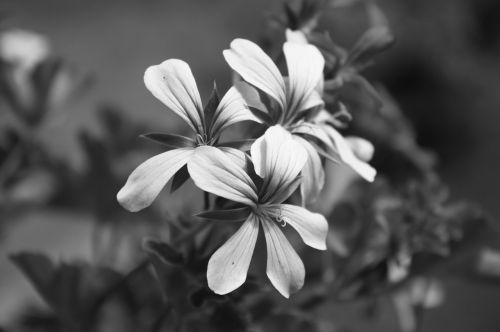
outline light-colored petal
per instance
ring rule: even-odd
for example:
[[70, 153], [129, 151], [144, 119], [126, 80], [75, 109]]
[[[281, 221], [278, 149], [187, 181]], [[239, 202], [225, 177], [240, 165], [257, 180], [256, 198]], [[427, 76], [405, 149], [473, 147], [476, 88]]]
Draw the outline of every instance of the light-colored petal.
[[293, 42], [295, 43], [307, 45], [308, 43], [306, 36], [301, 30], [296, 30], [286, 29], [286, 41], [289, 42]]
[[195, 152], [187, 164], [189, 173], [195, 184], [201, 189], [230, 200], [253, 206], [257, 200], [257, 195], [255, 185], [242, 167], [229, 156], [217, 148], [210, 146], [201, 146], [195, 149]]
[[325, 126], [312, 123], [308, 122], [304, 122], [299, 125], [293, 128], [292, 131], [293, 134], [299, 134], [308, 138], [312, 138], [318, 140], [324, 148], [326, 152], [332, 153], [337, 151], [334, 145], [330, 136], [325, 130]]
[[301, 194], [304, 204], [310, 204], [316, 201], [325, 183], [325, 174], [322, 161], [316, 149], [306, 140], [298, 136], [294, 135], [294, 139], [300, 143], [306, 150], [308, 154], [308, 159], [302, 170]]
[[212, 135], [218, 136], [223, 130], [233, 124], [243, 121], [250, 121], [261, 122], [249, 109], [244, 100], [240, 92], [235, 87], [231, 87], [224, 96], [220, 102], [215, 112], [211, 127]]
[[360, 137], [353, 136], [344, 137], [349, 145], [355, 156], [362, 161], [367, 162], [371, 160], [374, 154], [374, 147], [372, 143], [367, 140]]
[[120, 204], [128, 210], [134, 212], [141, 210], [150, 205], [170, 179], [189, 159], [193, 154], [194, 150], [190, 148], [182, 148], [165, 152], [149, 159], [140, 165], [132, 172], [123, 188], [118, 192], [117, 197]]
[[203, 125], [203, 119], [204, 115], [201, 100], [195, 80], [188, 64], [181, 60], [175, 59], [169, 59], [158, 65], [150, 66], [146, 71], [144, 75], [144, 81], [146, 86], [151, 93], [171, 110], [181, 117], [184, 121], [188, 123], [194, 131], [201, 134], [204, 132]]
[[266, 272], [268, 277], [273, 285], [284, 297], [288, 298], [293, 293], [301, 289], [304, 283], [305, 275], [305, 269], [302, 261], [288, 241], [285, 236], [274, 221], [264, 220], [262, 222], [266, 241], [267, 253], [267, 263]]
[[301, 144], [292, 139], [292, 135], [281, 126], [278, 125], [268, 128], [264, 135], [255, 141], [251, 148], [251, 154], [256, 174], [260, 176], [264, 181], [263, 194], [262, 201], [272, 201], [274, 197], [279, 196], [279, 191], [285, 189], [292, 182], [293, 182], [306, 163], [308, 156], [307, 151], [303, 148]]
[[226, 294], [238, 288], [245, 282], [258, 235], [259, 223], [255, 215], [251, 214], [248, 218], [234, 235], [225, 242], [211, 257], [208, 264], [207, 273], [208, 286], [216, 293], [221, 295]]
[[289, 114], [284, 115], [289, 118], [298, 112], [303, 111], [314, 106], [321, 105], [322, 101], [318, 96], [317, 91], [315, 90], [323, 76], [324, 59], [320, 52], [315, 46], [307, 44], [303, 44], [292, 42], [286, 42], [283, 47], [288, 69], [289, 88], [287, 90], [288, 110]]
[[310, 212], [309, 210], [299, 206], [287, 204], [278, 204], [276, 205], [271, 205], [268, 209], [273, 212], [271, 214], [280, 216], [283, 221], [290, 225], [299, 233], [305, 244], [316, 249], [322, 250], [326, 250], [326, 239], [328, 232], [328, 222], [322, 214]]
[[240, 168], [245, 169], [247, 164], [246, 161], [245, 153], [242, 151], [234, 148], [228, 147], [218, 147], [218, 149], [224, 152], [228, 157], [232, 159], [232, 161], [236, 163]]
[[249, 40], [241, 39], [236, 39], [231, 42], [230, 49], [224, 50], [223, 54], [227, 63], [235, 71], [247, 82], [251, 84], [270, 96], [278, 102], [284, 110], [286, 105], [285, 83], [279, 70], [270, 57], [257, 45]]
[[331, 138], [335, 145], [337, 151], [342, 161], [349, 166], [361, 176], [366, 180], [372, 182], [376, 175], [376, 170], [372, 166], [365, 162], [357, 158], [353, 152], [350, 145], [340, 133], [331, 126], [326, 125], [322, 126]]

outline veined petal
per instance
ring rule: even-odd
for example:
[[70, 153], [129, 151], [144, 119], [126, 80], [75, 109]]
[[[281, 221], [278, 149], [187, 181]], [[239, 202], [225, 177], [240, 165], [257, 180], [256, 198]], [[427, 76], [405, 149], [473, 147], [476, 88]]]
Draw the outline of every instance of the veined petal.
[[[292, 42], [285, 42], [283, 49], [287, 63], [289, 83], [289, 87], [287, 91], [288, 110], [295, 114], [296, 113], [318, 105], [322, 105], [322, 101], [319, 97], [315, 89], [323, 76], [324, 59], [320, 52], [315, 46], [308, 44], [303, 44]], [[286, 116], [291, 116], [291, 113]]]
[[188, 64], [181, 60], [175, 59], [169, 59], [158, 65], [151, 66], [145, 71], [144, 80], [146, 86], [151, 93], [171, 110], [181, 117], [184, 121], [188, 123], [193, 130], [198, 133], [204, 133], [203, 122], [203, 110], [201, 100], [195, 80]]
[[217, 148], [210, 146], [201, 146], [195, 149], [195, 152], [188, 162], [188, 170], [196, 186], [203, 190], [225, 198], [231, 200], [252, 206], [257, 200], [257, 195], [255, 185], [242, 167], [229, 156]]
[[335, 145], [338, 153], [343, 162], [349, 166], [361, 176], [366, 180], [371, 182], [375, 179], [376, 171], [372, 166], [365, 162], [357, 158], [353, 152], [349, 144], [340, 133], [331, 126], [326, 125], [322, 126], [331, 138]]
[[220, 102], [215, 112], [211, 127], [211, 131], [212, 135], [218, 136], [224, 129], [236, 123], [243, 121], [250, 121], [261, 122], [248, 108], [240, 92], [235, 87], [231, 87], [226, 93]]
[[301, 194], [303, 202], [307, 204], [313, 203], [318, 197], [325, 183], [325, 174], [320, 156], [314, 147], [307, 141], [301, 137], [295, 135], [292, 137], [305, 148], [308, 154], [308, 159], [302, 170]]
[[182, 148], [165, 152], [149, 159], [140, 165], [132, 172], [123, 188], [118, 192], [117, 197], [120, 204], [128, 210], [134, 212], [141, 210], [150, 205], [170, 179], [189, 159], [193, 154], [194, 150], [190, 148]]
[[328, 222], [322, 214], [310, 212], [309, 210], [299, 206], [287, 204], [278, 204], [276, 205], [272, 205], [267, 208], [272, 212], [272, 214], [281, 216], [282, 220], [289, 224], [299, 233], [305, 244], [316, 249], [322, 250], [326, 250], [326, 240], [328, 232]]
[[223, 54], [227, 63], [235, 71], [246, 81], [270, 96], [276, 100], [284, 110], [286, 105], [285, 83], [279, 70], [270, 57], [257, 45], [249, 40], [241, 39], [236, 39], [231, 42], [230, 49], [224, 50]]
[[286, 189], [289, 184], [293, 182], [306, 163], [308, 157], [307, 152], [300, 143], [293, 140], [292, 135], [282, 127], [278, 125], [268, 128], [264, 135], [257, 139], [251, 148], [251, 154], [256, 174], [260, 176], [264, 180], [263, 195], [262, 199], [265, 201], [272, 201], [274, 197], [279, 196], [280, 191]]
[[305, 269], [303, 263], [278, 226], [274, 221], [264, 220], [262, 222], [266, 241], [267, 253], [267, 263], [266, 272], [268, 277], [273, 285], [284, 297], [289, 298], [290, 294], [295, 292], [301, 289], [304, 283], [305, 275]]
[[242, 151], [235, 148], [227, 147], [218, 147], [218, 149], [224, 152], [228, 157], [232, 159], [232, 161], [242, 168], [245, 169], [246, 165], [246, 154]]
[[208, 264], [207, 273], [208, 286], [217, 294], [226, 294], [238, 288], [245, 282], [258, 235], [259, 223], [254, 214], [250, 214], [248, 218], [235, 234], [224, 243], [211, 257]]
[[327, 132], [325, 131], [323, 126], [308, 122], [304, 122], [299, 125], [293, 128], [292, 133], [304, 135], [312, 137], [316, 139], [328, 149], [335, 149], [331, 139]]

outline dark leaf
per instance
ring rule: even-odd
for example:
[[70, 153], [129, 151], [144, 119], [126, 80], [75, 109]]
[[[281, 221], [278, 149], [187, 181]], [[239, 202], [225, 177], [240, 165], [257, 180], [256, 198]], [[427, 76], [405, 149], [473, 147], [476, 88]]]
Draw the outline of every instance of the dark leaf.
[[387, 26], [377, 26], [366, 31], [353, 48], [350, 53], [346, 62], [346, 66], [352, 66], [361, 69], [369, 63], [374, 56], [390, 47], [395, 41], [393, 34]]
[[239, 149], [243, 151], [249, 151], [251, 147], [251, 146], [255, 141], [255, 139], [245, 139], [241, 140], [238, 140], [220, 143], [218, 143], [218, 146], [225, 147], [229, 147]]
[[185, 165], [178, 171], [177, 171], [172, 180], [172, 182], [170, 192], [172, 193], [174, 192], [182, 186], [190, 177], [188, 170], [187, 165]]
[[145, 251], [156, 256], [158, 258], [165, 263], [176, 264], [180, 264], [183, 260], [182, 255], [168, 244], [164, 242], [160, 242], [152, 239], [145, 239], [143, 242], [143, 247]]
[[203, 219], [215, 221], [230, 221], [241, 222], [246, 220], [251, 210], [250, 208], [245, 206], [245, 207], [231, 209], [225, 210], [215, 210], [202, 212], [194, 216]]
[[205, 119], [207, 128], [212, 128], [212, 122], [214, 118], [215, 114], [215, 112], [220, 103], [220, 98], [218, 94], [216, 83], [214, 81], [214, 86], [212, 92], [208, 101], [204, 109]]
[[140, 136], [164, 145], [172, 149], [181, 148], [192, 147], [196, 146], [193, 140], [184, 136], [180, 135], [173, 134], [159, 133], [147, 133]]

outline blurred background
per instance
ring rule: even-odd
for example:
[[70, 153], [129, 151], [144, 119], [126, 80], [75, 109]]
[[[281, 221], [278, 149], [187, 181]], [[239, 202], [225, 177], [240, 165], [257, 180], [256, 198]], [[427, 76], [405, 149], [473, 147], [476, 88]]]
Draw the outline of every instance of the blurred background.
[[[87, 161], [78, 146], [77, 131], [84, 128], [98, 136], [113, 137], [113, 133], [103, 133], [98, 112], [105, 105], [116, 108], [149, 131], [184, 131], [184, 126], [145, 89], [142, 78], [145, 68], [169, 58], [183, 59], [190, 64], [203, 99], [207, 98], [215, 79], [221, 92], [230, 86], [231, 74], [222, 56], [222, 52], [234, 38], [242, 37], [257, 41], [267, 32], [267, 16], [281, 8], [282, 1], [203, 0], [111, 0], [107, 1], [89, 0], [3, 0], [0, 4], [1, 23], [4, 28], [16, 27], [35, 31], [49, 37], [53, 51], [90, 76], [91, 87], [65, 110], [65, 120], [52, 125], [41, 137], [52, 154], [69, 162], [77, 169], [85, 169]], [[415, 126], [419, 143], [435, 152], [439, 162], [439, 171], [455, 199], [476, 201], [497, 220], [500, 216], [500, 147], [500, 92], [500, 2], [496, 0], [381, 0], [377, 2], [384, 11], [397, 40], [392, 48], [377, 58], [377, 64], [366, 71], [369, 80], [384, 84]], [[16, 220], [0, 247], [0, 323], [15, 314], [19, 302], [39, 300], [33, 289], [6, 258], [6, 254], [21, 249], [36, 249], [50, 253], [52, 257], [88, 259], [91, 255], [90, 241], [91, 227], [80, 219], [93, 218], [85, 215], [76, 217], [59, 212], [32, 212], [22, 216], [23, 220]], [[453, 281], [447, 284], [447, 304], [426, 314], [424, 331], [499, 331], [500, 288]], [[351, 46], [367, 27], [365, 13], [355, 6], [331, 11], [323, 16], [321, 26], [330, 30], [333, 39], [343, 46]], [[350, 313], [358, 309], [355, 304], [332, 309], [331, 315], [336, 320], [358, 324]], [[164, 208], [181, 209], [177, 193]], [[393, 321], [394, 317], [388, 314], [382, 320]], [[386, 324], [381, 323], [381, 331], [387, 332]], [[148, 144], [137, 139], [137, 144]]]

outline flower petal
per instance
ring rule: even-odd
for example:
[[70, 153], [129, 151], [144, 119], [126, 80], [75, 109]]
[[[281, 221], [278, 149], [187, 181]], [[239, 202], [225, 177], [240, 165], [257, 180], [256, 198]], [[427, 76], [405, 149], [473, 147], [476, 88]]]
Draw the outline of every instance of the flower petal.
[[235, 161], [230, 155], [223, 152], [217, 148], [210, 146], [201, 146], [196, 148], [194, 154], [188, 163], [188, 169], [192, 179], [199, 188], [203, 190], [225, 198], [231, 200], [252, 206], [257, 200], [257, 195], [255, 185], [238, 162]]
[[231, 87], [226, 93], [220, 102], [215, 112], [211, 127], [211, 131], [212, 135], [218, 137], [223, 130], [233, 124], [243, 121], [250, 121], [261, 122], [248, 108], [240, 92], [235, 87]]
[[175, 59], [169, 59], [158, 65], [150, 66], [146, 71], [144, 75], [144, 81], [146, 86], [151, 93], [171, 110], [181, 117], [186, 122], [187, 122], [194, 131], [201, 134], [204, 133], [203, 124], [203, 110], [201, 100], [195, 80], [188, 64], [181, 60]]
[[316, 249], [322, 250], [326, 250], [326, 239], [328, 232], [328, 222], [322, 214], [310, 212], [309, 210], [299, 206], [287, 204], [279, 204], [268, 207], [273, 214], [281, 216], [285, 222], [289, 224], [299, 233], [305, 244]]
[[321, 159], [315, 148], [307, 141], [301, 137], [295, 135], [292, 137], [305, 148], [308, 154], [308, 159], [302, 170], [301, 194], [303, 202], [307, 205], [316, 201], [325, 183], [325, 173]]
[[323, 76], [324, 59], [320, 52], [315, 46], [308, 44], [303, 44], [292, 42], [285, 42], [283, 49], [287, 63], [289, 83], [289, 88], [287, 91], [288, 109], [291, 114], [287, 114], [287, 119], [298, 112], [303, 111], [314, 106], [321, 105], [322, 101], [315, 89]]
[[208, 286], [216, 293], [221, 295], [226, 294], [238, 288], [245, 282], [248, 270], [255, 246], [258, 235], [259, 223], [254, 214], [250, 214], [248, 218], [235, 234], [224, 243], [211, 257], [208, 264], [207, 273]]
[[189, 159], [193, 154], [194, 150], [189, 148], [183, 148], [165, 152], [149, 159], [140, 165], [132, 172], [123, 188], [118, 192], [117, 197], [119, 203], [129, 211], [134, 212], [141, 210], [150, 205], [154, 200], [162, 189], [170, 179]]
[[224, 50], [223, 54], [227, 63], [235, 71], [246, 81], [275, 99], [284, 110], [286, 105], [285, 84], [282, 76], [279, 70], [270, 57], [257, 45], [249, 40], [241, 39], [236, 39], [231, 42], [230, 49]]
[[366, 180], [371, 182], [375, 180], [376, 170], [372, 166], [365, 162], [357, 158], [353, 152], [350, 145], [342, 135], [336, 130], [332, 126], [324, 125], [325, 130], [331, 138], [335, 145], [338, 153], [343, 162], [348, 165], [361, 176]]
[[251, 154], [256, 174], [260, 176], [264, 181], [262, 201], [272, 201], [274, 197], [279, 196], [281, 191], [287, 188], [288, 184], [293, 182], [306, 163], [308, 156], [307, 151], [303, 148], [301, 144], [292, 139], [292, 135], [281, 126], [277, 125], [271, 127], [266, 130], [265, 134], [255, 141], [251, 148]]
[[287, 298], [293, 293], [301, 289], [304, 283], [305, 275], [305, 269], [302, 261], [275, 222], [264, 219], [262, 223], [266, 240], [267, 254], [267, 265], [266, 272], [268, 277], [273, 285], [283, 296]]

